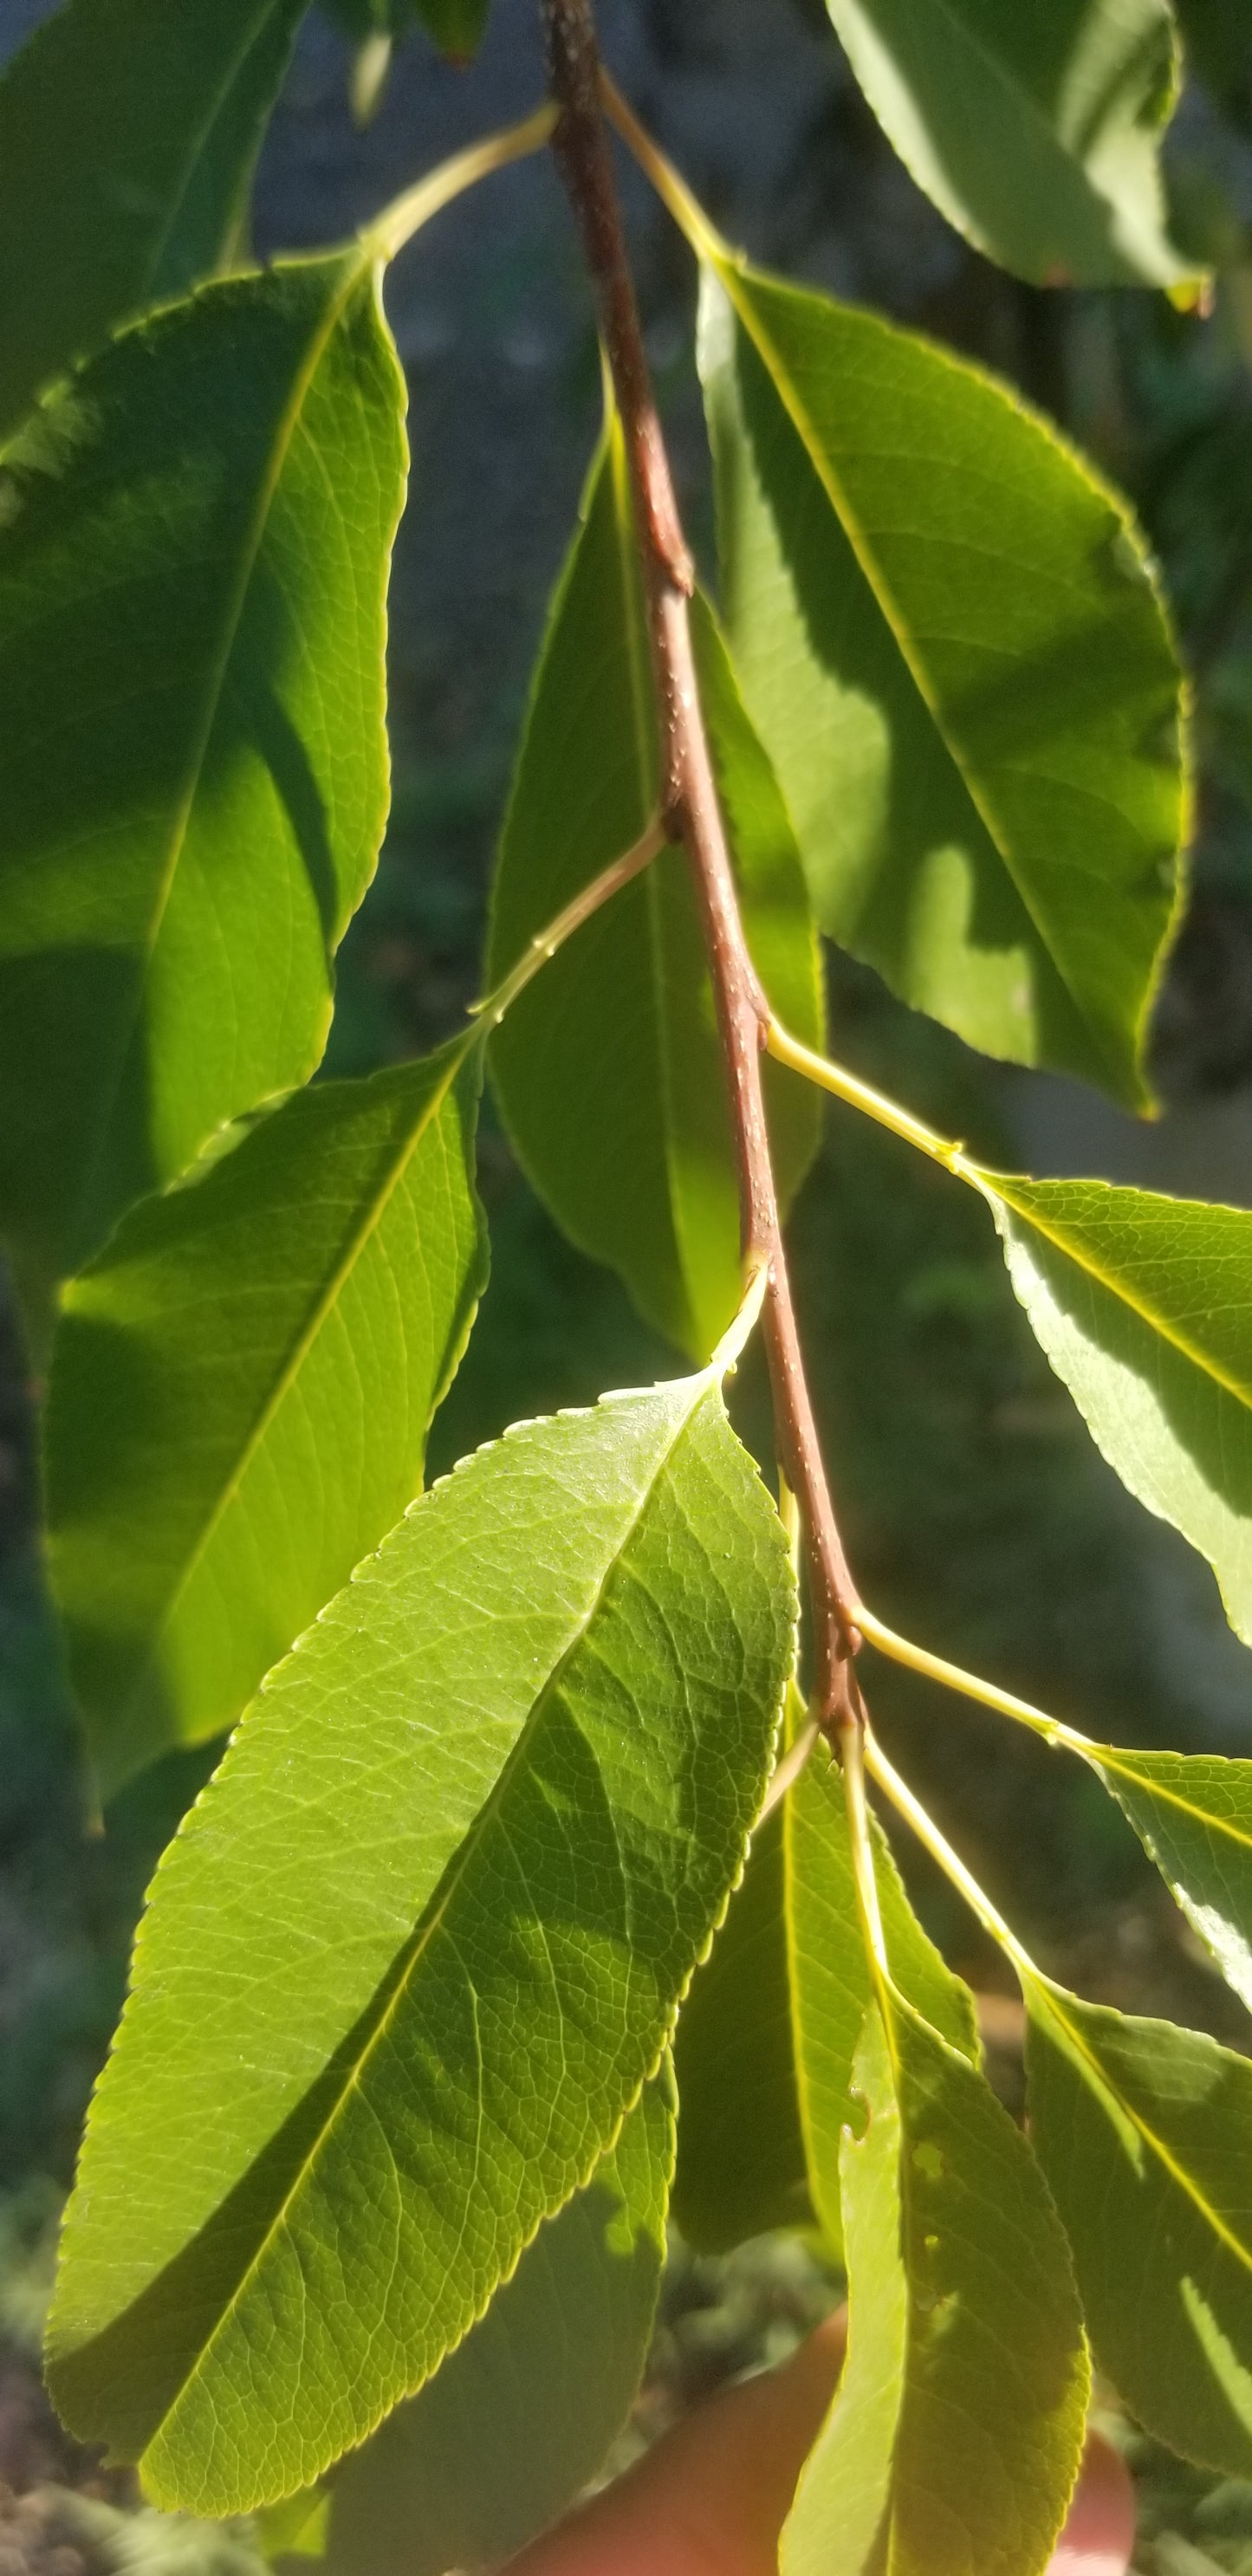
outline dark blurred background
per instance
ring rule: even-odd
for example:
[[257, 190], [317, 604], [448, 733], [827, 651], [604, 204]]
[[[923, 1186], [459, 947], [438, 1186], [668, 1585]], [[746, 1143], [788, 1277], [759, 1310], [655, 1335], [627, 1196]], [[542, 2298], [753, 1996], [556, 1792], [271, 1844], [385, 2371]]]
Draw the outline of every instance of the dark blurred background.
[[[1199, 762], [1190, 909], [1160, 997], [1152, 1048], [1163, 1117], [1138, 1126], [1075, 1085], [995, 1068], [894, 1004], [873, 976], [829, 955], [834, 1049], [988, 1155], [1045, 1172], [1086, 1171], [1252, 1206], [1252, 12], [1243, 0], [1190, 0], [1193, 71], [1169, 144], [1177, 224], [1225, 264], [1211, 314], [1185, 315], [1146, 293], [1040, 292], [1002, 275], [964, 246], [912, 185], [860, 98], [818, 0], [599, 0], [604, 48], [619, 79], [725, 231], [765, 262], [926, 330], [1000, 371], [1070, 431], [1132, 496], [1159, 557], [1195, 692]], [[798, 1294], [833, 1479], [859, 1579], [882, 1616], [1099, 1735], [1252, 1754], [1252, 1659], [1227, 1630], [1208, 1568], [1129, 1500], [1098, 1457], [1016, 1308], [985, 1213], [944, 1176], [833, 1105], [824, 1150], [793, 1221]], [[499, 175], [412, 244], [391, 275], [387, 305], [410, 383], [413, 472], [392, 587], [390, 666], [395, 805], [377, 880], [345, 944], [327, 1070], [356, 1073], [426, 1046], [452, 1028], [476, 990], [489, 869], [533, 657], [598, 426], [599, 372], [592, 317], [555, 175], [543, 161]], [[35, 1468], [30, 1405], [14, 1325], [0, 1317], [0, 2481], [69, 2475], [22, 2359], [90, 2085], [121, 2001], [129, 1940], [147, 1874], [208, 1764], [176, 1761], [137, 1784], [93, 1832], [32, 1533]], [[1094, 1781], [1023, 1736], [886, 1668], [869, 1676], [884, 1735], [1028, 1940], [1086, 1993], [1187, 2019], [1244, 2046], [1248, 2030]], [[253, 232], [262, 255], [338, 238], [459, 143], [526, 110], [543, 86], [532, 0], [498, 0], [480, 61], [458, 73], [416, 36], [398, 51], [380, 109], [364, 131], [351, 118], [346, 43], [313, 13], [260, 167]], [[635, 1318], [617, 1282], [564, 1246], [528, 1191], [488, 1108], [481, 1171], [493, 1235], [493, 1281], [460, 1377], [434, 1430], [432, 1473], [513, 1419], [663, 1373], [675, 1359]], [[708, 470], [691, 351], [694, 280], [687, 252], [633, 173], [623, 173], [650, 345], [693, 539], [710, 550]], [[0, 2516], [0, 2576], [43, 2565], [74, 2576], [109, 2542]], [[985, 1991], [1003, 1977], [941, 1884], [904, 1850], [919, 1907], [952, 1958]], [[1191, 2529], [1180, 2503], [1172, 2519], [1209, 2563], [1252, 2568], [1252, 2515], [1236, 2550]], [[0, 56], [47, 13], [41, 0], [0, 0]], [[763, 1391], [749, 1368], [737, 1398], [748, 1435], [763, 1439]], [[743, 2287], [718, 2367], [761, 2316]], [[1160, 2576], [1203, 2576], [1165, 2554]]]

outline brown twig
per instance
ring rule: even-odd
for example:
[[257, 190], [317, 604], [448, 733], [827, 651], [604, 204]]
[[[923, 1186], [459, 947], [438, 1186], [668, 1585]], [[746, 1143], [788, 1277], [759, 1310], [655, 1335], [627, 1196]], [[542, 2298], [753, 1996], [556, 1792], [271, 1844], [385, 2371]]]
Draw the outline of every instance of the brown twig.
[[830, 1731], [859, 1722], [862, 1711], [852, 1661], [859, 1639], [849, 1610], [856, 1597], [836, 1525], [808, 1392], [791, 1296], [764, 1109], [760, 1066], [771, 1018], [744, 937], [696, 682], [688, 607], [694, 581], [650, 379], [600, 95], [600, 65], [590, 0], [541, 0], [553, 97], [560, 112], [552, 144], [573, 208], [597, 296], [601, 329], [625, 437], [647, 603], [662, 752], [662, 808], [670, 835], [687, 849], [701, 912], [728, 1075], [740, 1189], [743, 1247], [748, 1263], [766, 1271], [768, 1284], [763, 1316], [780, 1464], [800, 1504], [804, 1523], [814, 1643], [814, 1716]]

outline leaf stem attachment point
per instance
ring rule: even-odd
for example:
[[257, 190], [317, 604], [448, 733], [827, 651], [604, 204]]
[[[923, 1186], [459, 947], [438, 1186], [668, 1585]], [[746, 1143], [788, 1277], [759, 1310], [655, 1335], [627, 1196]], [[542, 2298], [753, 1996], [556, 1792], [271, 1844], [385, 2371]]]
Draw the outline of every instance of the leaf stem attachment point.
[[1029, 1728], [1049, 1744], [1063, 1746], [1087, 1758], [1098, 1750], [1091, 1740], [994, 1683], [969, 1672], [896, 1633], [858, 1601], [854, 1613], [857, 1625], [867, 1640], [887, 1657]]
[[816, 1053], [790, 1034], [776, 1017], [771, 1014], [766, 1041], [770, 1056], [847, 1104], [856, 1107], [880, 1125], [985, 1195], [983, 1175], [956, 1141], [945, 1138], [901, 1105], [840, 1065]]
[[1020, 1977], [1038, 1977], [1038, 1971], [1024, 1948], [926, 1810], [888, 1759], [867, 1726], [864, 1733], [864, 1759], [866, 1768], [955, 1887], [986, 1932], [1002, 1947]]
[[363, 250], [389, 263], [423, 226], [451, 202], [494, 172], [544, 149], [550, 141], [556, 121], [556, 109], [547, 102], [527, 118], [488, 137], [453, 156], [401, 194], [363, 228], [360, 237]]
[[500, 1022], [509, 1008], [558, 950], [652, 862], [669, 841], [668, 829], [658, 815], [635, 844], [590, 881], [528, 944], [511, 970], [489, 994], [471, 1006], [471, 1014], [483, 1034], [489, 1034]]

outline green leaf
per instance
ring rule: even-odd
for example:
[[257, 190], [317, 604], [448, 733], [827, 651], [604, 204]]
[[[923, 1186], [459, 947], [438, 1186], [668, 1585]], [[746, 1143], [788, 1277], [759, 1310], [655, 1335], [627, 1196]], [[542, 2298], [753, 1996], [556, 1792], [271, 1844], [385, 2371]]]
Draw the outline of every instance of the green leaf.
[[7, 713], [0, 763], [0, 1222], [28, 1269], [54, 1277], [78, 1266], [129, 1202], [185, 1169], [214, 1128], [312, 1072], [330, 1024], [332, 953], [374, 869], [388, 798], [383, 659], [387, 566], [404, 487], [403, 385], [378, 301], [376, 258], [356, 249], [215, 285], [124, 335], [42, 405], [0, 469], [0, 687]]
[[981, 1178], [1002, 1238], [1010, 1279], [1052, 1367], [1067, 1385], [1100, 1450], [1133, 1494], [1156, 1515], [1172, 1523], [1212, 1563], [1232, 1626], [1252, 1643], [1252, 1213], [1084, 1180], [1039, 1181], [985, 1172]]
[[412, 0], [417, 13], [438, 49], [454, 60], [467, 61], [478, 51], [486, 25], [492, 0]]
[[1252, 2064], [1205, 2036], [1154, 2020], [1132, 2020], [1075, 1998], [1041, 1977], [1027, 1980], [1030, 2133], [1067, 2231], [1096, 2361], [1146, 2428], [1189, 2458], [1246, 2477], [1252, 2473], [1252, 2237], [1247, 2186], [1252, 2143]]
[[[507, 1125], [531, 1178], [572, 1241], [620, 1271], [645, 1317], [694, 1355], [706, 1357], [736, 1311], [741, 1293], [738, 1199], [722, 1064], [697, 910], [684, 853], [669, 849], [555, 957], [536, 991], [520, 999], [493, 1043], [493, 1064]], [[658, 769], [649, 662], [620, 434], [613, 426], [591, 472], [582, 524], [554, 602], [502, 843], [493, 904], [489, 973], [496, 982], [547, 920], [603, 867], [641, 836], [657, 810]], [[790, 822], [770, 766], [750, 728], [710, 612], [696, 609], [701, 684], [752, 955], [782, 1017], [795, 1011], [810, 1030], [823, 1026], [819, 959]], [[802, 1087], [766, 1068], [776, 1174], [784, 1202], [793, 1195], [816, 1149], [820, 1123]]]
[[778, 1517], [708, 1374], [516, 1429], [431, 1489], [270, 1677], [161, 1864], [137, 1944], [133, 1991], [91, 2112], [48, 2337], [50, 2385], [69, 2422], [139, 2465], [155, 2501], [225, 2515], [306, 2486], [432, 2373], [508, 2276], [535, 2230], [584, 2183], [664, 2049], [678, 2001], [726, 1900], [762, 1793], [794, 1640], [794, 1589]]
[[826, 0], [832, 20], [870, 105], [917, 183], [975, 248], [1036, 285], [1178, 285], [1196, 274], [1169, 236], [1159, 151], [1177, 92], [1176, 39], [1168, 0], [1070, 0], [1065, 7], [1006, 8], [997, 0]]
[[[852, 2107], [853, 2066], [873, 1992], [858, 1913], [842, 1776], [820, 1745], [787, 1800], [788, 1917], [787, 1936], [800, 2115], [814, 2205], [831, 2242], [839, 2244], [841, 2224], [841, 2137]], [[871, 1826], [887, 1956], [902, 1993], [948, 2043], [976, 2065], [978, 2048], [971, 1996], [962, 1982], [951, 1974], [915, 1918], [881, 1829]]]
[[[872, 1991], [859, 1922], [841, 1777], [820, 1748], [755, 1840], [743, 1885], [681, 2012], [674, 2051], [681, 2115], [674, 2206], [679, 2225], [697, 2249], [720, 2251], [766, 2228], [818, 2220], [833, 2249], [841, 2245], [839, 2140], [850, 2106], [851, 2069]], [[970, 1993], [946, 1968], [914, 1916], [885, 1837], [872, 1826], [885, 1936], [896, 1979], [923, 2015], [976, 2064], [978, 2047]]]
[[426, 1430], [460, 1359], [486, 1272], [486, 1236], [471, 1177], [481, 1052], [458, 1039], [432, 1058], [359, 1081], [313, 1086], [258, 1123], [222, 1159], [130, 1212], [98, 1260], [66, 1288], [53, 1348], [46, 1427], [46, 1489], [51, 1575], [103, 1792], [173, 1744], [197, 1743], [229, 1727], [267, 1672], [420, 1490]]
[[1030, 2149], [967, 2057], [948, 2046], [898, 1994], [886, 1989], [882, 2012], [871, 2006], [854, 2072], [861, 2117], [844, 2132], [842, 2159], [850, 2312], [847, 2363], [833, 2410], [802, 2475], [779, 2555], [783, 2576], [956, 2576], [1034, 2576], [1045, 2568], [1068, 2503], [1083, 2448], [1088, 2378], [1082, 2323], [1061, 2230]]
[[665, 2254], [665, 2216], [675, 2147], [670, 2082], [662, 2077], [649, 2086], [585, 2188], [545, 2223], [483, 2318], [417, 2397], [399, 2408], [334, 2483], [326, 2558], [330, 2576], [441, 2576], [447, 2568], [496, 2566], [552, 2521], [599, 2470], [633, 2403], [646, 2359]]
[[69, 0], [34, 33], [0, 81], [0, 437], [10, 432], [40, 390], [72, 361], [94, 349], [128, 316], [182, 292], [218, 267], [238, 236], [255, 157], [308, 0], [177, 0]]
[[879, 971], [895, 993], [988, 1053], [1080, 1074], [1131, 1107], [1146, 1099], [1139, 1059], [1147, 1009], [1175, 905], [1175, 860], [1183, 819], [1179, 740], [1180, 676], [1143, 547], [1122, 504], [1036, 414], [988, 376], [879, 318], [773, 281], [724, 255], [706, 284], [700, 349], [717, 469], [724, 614], [746, 704], [789, 800], [817, 917], [829, 935]]
[[698, 1972], [680, 2013], [673, 2049], [680, 2111], [673, 2214], [686, 2242], [699, 2252], [721, 2253], [766, 2230], [814, 2224], [798, 2101], [785, 1932], [784, 1810], [779, 1807], [756, 1833], [745, 1872], [707, 1962]]
[[1252, 1761], [1097, 1746], [1089, 1758], [1132, 1822], [1194, 1930], [1210, 1949], [1228, 1983], [1252, 2011]]

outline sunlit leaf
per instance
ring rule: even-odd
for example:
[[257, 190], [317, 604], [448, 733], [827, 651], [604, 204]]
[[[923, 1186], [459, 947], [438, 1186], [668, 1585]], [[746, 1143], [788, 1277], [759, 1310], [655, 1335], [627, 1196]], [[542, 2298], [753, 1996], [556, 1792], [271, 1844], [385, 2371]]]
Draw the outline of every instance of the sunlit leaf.
[[264, 1676], [420, 1490], [426, 1431], [463, 1348], [486, 1269], [485, 1237], [471, 1179], [479, 1061], [457, 1040], [434, 1057], [358, 1082], [326, 1084], [296, 1095], [188, 1184], [133, 1209], [96, 1262], [67, 1287], [53, 1348], [46, 1430], [46, 1487], [51, 1571], [90, 1744], [105, 1791], [170, 1744], [199, 1742], [231, 1725]]
[[306, 0], [70, 0], [40, 25], [0, 79], [0, 434], [8, 433], [51, 377], [99, 345], [115, 326], [145, 307], [174, 297], [218, 267], [238, 233], [254, 162]]
[[[833, 2242], [839, 2242], [842, 2132], [851, 2112], [852, 2067], [873, 1993], [856, 1904], [852, 1857], [841, 1775], [820, 1746], [787, 1801], [788, 1943], [800, 2105], [811, 2189], [818, 2213]], [[875, 1864], [888, 1957], [901, 1992], [950, 2045], [976, 2064], [978, 2051], [971, 1996], [962, 1982], [951, 1974], [915, 1918], [882, 1834], [874, 1827]]]
[[1158, 153], [1176, 96], [1175, 33], [1168, 0], [1069, 0], [1065, 7], [1012, 8], [993, 0], [826, 0], [830, 14], [866, 96], [911, 174], [967, 240], [991, 258], [1037, 284], [1172, 286], [1195, 274], [1193, 266], [1170, 240]]
[[1083, 2306], [1097, 2362], [1146, 2429], [1189, 2457], [1245, 2477], [1252, 2473], [1252, 2212], [1248, 2184], [1252, 2150], [1252, 2064], [1205, 2036], [1156, 2020], [1133, 2020], [1076, 1998], [1041, 1978], [1027, 1983], [1030, 2132], [1070, 2240]]
[[1194, 1929], [1210, 1949], [1228, 1983], [1252, 2010], [1252, 1762], [1246, 1760], [1098, 1747], [1092, 1757], [1107, 1785], [1126, 1811]]
[[1036, 1181], [986, 1174], [987, 1192], [1003, 1241], [1011, 1281], [1053, 1368], [1068, 1386], [1100, 1450], [1139, 1501], [1181, 1531], [1212, 1563], [1232, 1625], [1252, 1642], [1252, 1213], [1089, 1181]]
[[1145, 1016], [1172, 915], [1182, 813], [1178, 669], [1143, 549], [1123, 505], [1007, 387], [875, 316], [766, 278], [726, 255], [705, 283], [701, 359], [717, 465], [724, 615], [747, 706], [786, 792], [821, 927], [881, 973], [895, 992], [989, 1053], [1081, 1074], [1132, 1107], [1146, 1097], [1139, 1063]]
[[1073, 2486], [1083, 2447], [1088, 2375], [1081, 2320], [1062, 2233], [1030, 2149], [967, 2057], [947, 2045], [901, 1997], [889, 1992], [868, 2014], [854, 2074], [860, 2116], [843, 2132], [843, 2195], [849, 2287], [849, 2355], [831, 2416], [802, 2474], [779, 2557], [784, 2576], [1040, 2576], [1045, 2568]]
[[[721, 1058], [698, 915], [684, 853], [670, 849], [559, 953], [536, 988], [516, 1005], [494, 1043], [493, 1061], [508, 1128], [534, 1182], [573, 1241], [620, 1270], [644, 1315], [694, 1355], [707, 1357], [741, 1298], [738, 1197]], [[657, 809], [658, 771], [648, 651], [619, 433], [612, 432], [591, 474], [581, 527], [554, 603], [502, 845], [493, 906], [489, 972], [497, 979], [562, 903], [642, 834]], [[819, 960], [793, 835], [777, 782], [747, 720], [711, 615], [697, 610], [702, 685], [753, 958], [782, 1016], [794, 1009], [811, 1030], [822, 1025]], [[787, 1075], [768, 1086], [777, 1178], [785, 1201], [793, 1193], [817, 1146], [813, 1104]]]
[[[851, 2068], [872, 1991], [858, 1915], [841, 1778], [820, 1748], [755, 1841], [745, 1880], [680, 2016], [675, 2052], [681, 2111], [674, 2214], [693, 2245], [718, 2252], [766, 2228], [817, 2219], [833, 2248], [840, 2245], [840, 2136], [849, 2113]], [[873, 1828], [885, 1937], [899, 1987], [949, 2042], [977, 2062], [977, 2042], [969, 1990], [950, 1974], [915, 1918], [884, 1837]]]
[[445, 2569], [499, 2564], [555, 2518], [600, 2468], [635, 2398], [648, 2349], [665, 2252], [666, 2205], [675, 2149], [669, 2080], [652, 2083], [586, 2187], [545, 2223], [483, 2318], [416, 2398], [402, 2405], [333, 2483], [326, 2555], [329, 2576], [442, 2576]]
[[215, 1127], [312, 1072], [330, 1024], [332, 954], [374, 868], [388, 797], [383, 668], [385, 582], [405, 475], [402, 380], [378, 302], [375, 260], [356, 250], [217, 284], [126, 333], [39, 408], [0, 470], [0, 686], [7, 714], [0, 756], [0, 1223], [27, 1268], [54, 1277], [80, 1264], [128, 1202], [183, 1170]]
[[139, 2465], [155, 2501], [217, 2515], [252, 2508], [309, 2484], [430, 2375], [479, 2315], [540, 2224], [583, 2185], [664, 2048], [677, 2002], [720, 1914], [761, 1797], [793, 1645], [794, 1594], [782, 1531], [764, 1485], [728, 1426], [719, 1385], [707, 1374], [516, 1429], [430, 1490], [275, 1671], [160, 1866], [137, 1946], [132, 1996], [93, 2107], [66, 2230], [49, 2338], [50, 2386], [69, 2423]]

